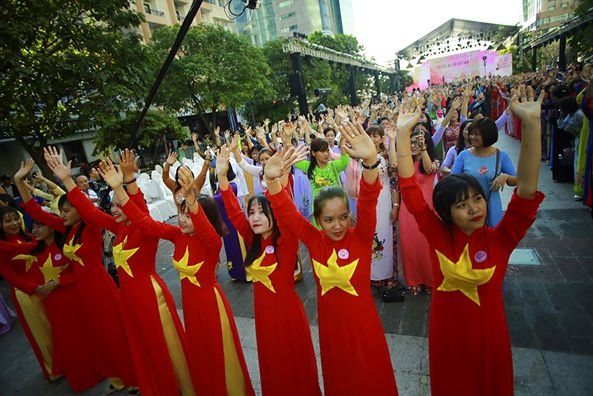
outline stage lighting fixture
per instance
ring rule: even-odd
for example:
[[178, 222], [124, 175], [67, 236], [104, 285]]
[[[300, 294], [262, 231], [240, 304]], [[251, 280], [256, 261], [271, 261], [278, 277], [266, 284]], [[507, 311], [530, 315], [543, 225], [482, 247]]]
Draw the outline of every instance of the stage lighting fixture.
[[243, 0], [243, 4], [244, 3], [246, 8], [256, 10], [259, 8], [261, 3], [260, 0]]

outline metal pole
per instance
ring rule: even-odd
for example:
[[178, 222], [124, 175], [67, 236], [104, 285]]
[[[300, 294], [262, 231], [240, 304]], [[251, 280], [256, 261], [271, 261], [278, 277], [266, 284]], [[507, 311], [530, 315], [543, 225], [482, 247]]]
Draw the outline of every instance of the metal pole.
[[355, 72], [355, 68], [354, 66], [350, 66], [350, 72], [349, 87], [351, 99], [351, 106], [357, 106], [358, 102], [356, 93]]
[[301, 81], [298, 97], [299, 107], [299, 111], [301, 115], [306, 115], [309, 113], [306, 94], [305, 89], [303, 73], [302, 68], [302, 59], [300, 53], [291, 53], [290, 56], [292, 63], [294, 72], [299, 74]]
[[377, 93], [377, 97], [381, 97], [381, 92], [380, 81], [379, 74], [377, 73], [375, 73], [374, 78], [375, 85]]
[[204, 0], [194, 0], [190, 9], [179, 31], [176, 39], [172, 46], [168, 56], [157, 77], [146, 100], [141, 113], [132, 131], [127, 147], [131, 148], [136, 138], [140, 128], [147, 113], [167, 72], [172, 62], [177, 54], [177, 52], [199, 9], [203, 1]]
[[559, 70], [564, 71], [566, 70], [566, 35], [562, 34], [560, 38], [559, 47], [559, 62], [558, 66]]

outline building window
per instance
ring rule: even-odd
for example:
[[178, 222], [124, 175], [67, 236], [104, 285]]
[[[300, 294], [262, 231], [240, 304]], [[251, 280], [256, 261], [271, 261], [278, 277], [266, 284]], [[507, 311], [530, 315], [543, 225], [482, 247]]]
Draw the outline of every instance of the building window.
[[563, 2], [562, 4], [561, 2], [561, 7], [566, 8], [564, 7], [568, 7], [569, 3], [567, 2]]
[[286, 0], [277, 4], [278, 9], [279, 8], [283, 8], [293, 4], [294, 1], [292, 0]]
[[76, 140], [62, 143], [62, 147], [67, 161], [72, 161], [72, 167], [80, 167], [84, 163], [88, 163], [88, 162], [82, 142], [82, 140]]
[[548, 11], [554, 10], [555, 9], [555, 5], [550, 5], [552, 6], [548, 6]]
[[281, 33], [286, 33], [297, 30], [298, 29], [297, 25], [291, 25], [293, 26], [286, 27], [281, 29]]
[[296, 14], [295, 12], [293, 12], [283, 15], [280, 16], [279, 19], [281, 21], [292, 18], [294, 18]]

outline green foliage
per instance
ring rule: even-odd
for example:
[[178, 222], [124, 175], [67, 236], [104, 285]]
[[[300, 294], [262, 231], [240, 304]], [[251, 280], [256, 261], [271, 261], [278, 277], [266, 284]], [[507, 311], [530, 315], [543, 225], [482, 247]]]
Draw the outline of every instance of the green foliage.
[[500, 54], [511, 54], [512, 56], [513, 73], [517, 73], [526, 72], [531, 70], [531, 55], [524, 54], [520, 54], [516, 46], [512, 45], [508, 47], [497, 52]]
[[[149, 110], [146, 115], [135, 141], [135, 145], [150, 149], [155, 147], [166, 136], [175, 138], [181, 141], [189, 140], [189, 132], [187, 128], [182, 127], [177, 117], [162, 110]], [[137, 121], [141, 112], [137, 111], [128, 112], [125, 117], [117, 119], [97, 131], [95, 139], [95, 145], [94, 156], [98, 153], [106, 155], [110, 153], [111, 148], [120, 149], [126, 148], [130, 133]]]
[[[587, 27], [580, 29], [569, 39], [569, 43], [577, 55], [579, 55], [585, 58], [593, 55], [593, 34], [591, 34], [592, 28], [591, 23]], [[593, 7], [593, 0], [581, 0], [575, 10], [575, 15], [580, 16], [584, 15], [587, 11]]]
[[[238, 107], [248, 102], [271, 97], [272, 92], [271, 85], [266, 76], [270, 74], [270, 70], [260, 49], [249, 44], [246, 38], [227, 31], [220, 26], [202, 24], [190, 28], [166, 77], [156, 98], [154, 103], [179, 112], [192, 112], [200, 115], [211, 133], [216, 126], [217, 109], [231, 106]], [[152, 37], [152, 46], [164, 61], [178, 33], [179, 26], [157, 28]], [[212, 111], [209, 120], [205, 117], [208, 110]]]
[[72, 136], [75, 132], [100, 127], [145, 95], [145, 81], [149, 80], [151, 59], [139, 36], [133, 33], [143, 18], [138, 13], [129, 9], [129, 0], [32, 0], [25, 2], [21, 0], [8, 0], [3, 2], [0, 12], [0, 119], [6, 133], [20, 142], [40, 165], [42, 155], [39, 147], [47, 145], [47, 140]]

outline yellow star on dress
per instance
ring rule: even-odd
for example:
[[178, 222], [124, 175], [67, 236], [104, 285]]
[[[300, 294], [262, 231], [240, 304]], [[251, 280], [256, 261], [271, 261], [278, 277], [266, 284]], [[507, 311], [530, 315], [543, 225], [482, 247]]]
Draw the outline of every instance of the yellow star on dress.
[[31, 267], [33, 262], [37, 262], [38, 261], [36, 257], [34, 256], [24, 254], [20, 254], [13, 257], [13, 260], [24, 260], [26, 264], [26, 271], [29, 271], [30, 267]]
[[334, 248], [333, 252], [328, 261], [327, 266], [323, 265], [315, 260], [312, 260], [315, 271], [319, 278], [322, 289], [322, 296], [328, 291], [335, 287], [337, 287], [350, 294], [358, 297], [358, 294], [350, 281], [356, 269], [359, 259], [341, 267], [337, 263], [337, 255]]
[[199, 287], [200, 285], [195, 275], [204, 263], [203, 261], [195, 265], [189, 266], [188, 265], [189, 254], [188, 247], [186, 247], [185, 253], [181, 260], [177, 261], [173, 259], [173, 264], [180, 274], [180, 280], [184, 280], [182, 279], [187, 278], [191, 281], [190, 282]]
[[436, 289], [442, 291], [460, 291], [466, 296], [480, 306], [480, 301], [477, 287], [486, 283], [490, 280], [494, 273], [496, 266], [485, 269], [473, 269], [469, 253], [469, 246], [467, 243], [458, 261], [454, 263], [437, 250], [436, 252], [444, 278], [442, 284]]
[[56, 280], [60, 278], [60, 273], [69, 265], [67, 264], [62, 266], [54, 267], [52, 262], [51, 253], [45, 262], [42, 267], [39, 268], [44, 275], [44, 279], [46, 283], [52, 280]]
[[73, 243], [74, 239], [73, 237], [68, 244], [64, 244], [63, 248], [63, 252], [66, 256], [72, 260], [79, 262], [80, 265], [84, 266], [84, 264], [80, 258], [76, 255], [76, 252], [81, 248], [82, 244], [78, 244], [74, 245]]
[[276, 268], [278, 263], [268, 266], [261, 267], [261, 264], [267, 253], [265, 252], [249, 266], [245, 270], [252, 276], [253, 282], [260, 282], [270, 290], [275, 293], [276, 293], [271, 281], [269, 277]]
[[132, 271], [127, 261], [135, 252], [139, 250], [139, 247], [127, 250], [124, 250], [124, 246], [128, 239], [127, 235], [122, 242], [116, 246], [113, 247], [113, 251], [114, 259], [116, 266], [116, 268], [122, 267], [127, 274], [131, 277], [133, 277]]

